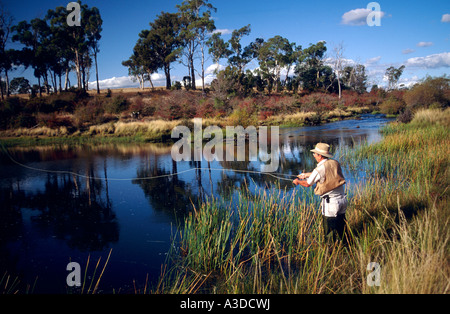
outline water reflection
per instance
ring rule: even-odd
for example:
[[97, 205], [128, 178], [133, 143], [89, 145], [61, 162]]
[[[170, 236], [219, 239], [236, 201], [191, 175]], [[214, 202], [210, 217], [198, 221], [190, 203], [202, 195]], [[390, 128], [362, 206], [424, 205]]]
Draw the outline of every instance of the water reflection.
[[[133, 279], [143, 280], [148, 272], [155, 279], [159, 274], [161, 265], [170, 246], [170, 242], [184, 216], [201, 201], [213, 196], [226, 201], [233, 201], [236, 190], [245, 185], [252, 187], [266, 187], [275, 184], [289, 191], [295, 188], [289, 180], [282, 180], [260, 173], [260, 163], [256, 161], [208, 161], [174, 162], [170, 154], [171, 146], [149, 144], [135, 145], [111, 145], [53, 146], [9, 149], [9, 155], [0, 153], [0, 274], [4, 271], [22, 276], [22, 282], [31, 283], [37, 275], [41, 279], [36, 290], [55, 293], [64, 292], [65, 267], [71, 258], [83, 261], [87, 254], [95, 252], [106, 252], [113, 247], [113, 253], [109, 267], [111, 273], [102, 280], [105, 285], [117, 289], [131, 283]], [[342, 121], [317, 127], [280, 129], [280, 165], [278, 172], [288, 177], [316, 167], [310, 151], [318, 141], [328, 142], [339, 157], [340, 148], [353, 146], [363, 141], [373, 142], [380, 139], [379, 126], [388, 121], [382, 117], [363, 116], [361, 120]], [[37, 170], [22, 167], [11, 160], [10, 156], [15, 160]], [[165, 176], [154, 180], [141, 179], [155, 176]], [[60, 272], [48, 271], [53, 267]]]

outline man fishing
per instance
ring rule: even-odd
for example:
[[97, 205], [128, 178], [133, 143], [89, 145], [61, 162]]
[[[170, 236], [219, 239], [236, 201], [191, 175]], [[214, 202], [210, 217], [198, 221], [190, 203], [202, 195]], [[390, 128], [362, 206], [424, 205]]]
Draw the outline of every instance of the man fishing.
[[310, 187], [316, 183], [314, 194], [321, 196], [321, 210], [323, 217], [323, 225], [326, 238], [331, 236], [334, 241], [343, 238], [346, 221], [345, 220], [345, 214], [347, 206], [347, 200], [344, 187], [346, 182], [344, 178], [340, 164], [336, 161], [328, 158], [332, 157], [329, 151], [329, 144], [318, 143], [312, 151], [313, 155], [318, 164], [316, 168], [311, 173], [302, 173], [292, 182], [296, 185], [300, 185], [304, 187]]

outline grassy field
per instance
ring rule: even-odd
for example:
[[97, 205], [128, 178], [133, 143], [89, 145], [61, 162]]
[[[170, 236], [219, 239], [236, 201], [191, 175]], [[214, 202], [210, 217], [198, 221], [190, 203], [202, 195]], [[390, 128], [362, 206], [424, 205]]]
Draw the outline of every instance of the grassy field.
[[[384, 141], [373, 145], [364, 145], [341, 153], [340, 159], [344, 166], [367, 175], [368, 180], [360, 185], [346, 187], [349, 196], [347, 244], [326, 242], [324, 238], [320, 216], [317, 212], [318, 200], [313, 197], [311, 190], [300, 189], [292, 196], [276, 189], [251, 192], [244, 187], [239, 193], [238, 205], [224, 204], [215, 198], [200, 206], [186, 219], [183, 230], [176, 236], [172, 258], [173, 266], [165, 271], [158, 286], [150, 291], [157, 293], [362, 293], [448, 293], [450, 288], [449, 239], [449, 183], [450, 148], [449, 143], [450, 108], [445, 111], [418, 111], [410, 124], [391, 124], [384, 129]], [[371, 272], [367, 268], [371, 262], [380, 264], [380, 286], [370, 286], [367, 278]]]

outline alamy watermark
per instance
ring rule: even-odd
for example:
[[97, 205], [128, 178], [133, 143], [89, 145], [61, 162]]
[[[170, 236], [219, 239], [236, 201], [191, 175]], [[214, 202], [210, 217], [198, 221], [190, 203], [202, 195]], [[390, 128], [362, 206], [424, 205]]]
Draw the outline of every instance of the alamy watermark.
[[376, 26], [381, 26], [381, 18], [383, 13], [382, 13], [380, 4], [377, 2], [370, 2], [367, 6], [367, 10], [371, 11], [368, 15], [366, 19], [367, 25], [371, 27]]
[[[203, 131], [203, 120], [200, 118], [195, 118], [193, 132], [193, 155], [192, 152], [192, 131], [186, 126], [178, 126], [173, 129], [171, 135], [172, 139], [180, 139], [172, 146], [171, 153], [173, 161], [202, 161], [203, 159], [207, 161], [246, 161], [247, 151], [245, 143], [248, 139], [248, 161], [258, 161], [258, 157], [261, 162], [260, 171], [265, 173], [278, 171], [279, 163], [279, 127], [275, 126], [269, 128], [261, 125], [257, 131], [256, 126], [249, 126], [245, 128], [242, 126], [227, 126], [225, 130], [225, 139], [223, 129], [217, 126], [208, 126]], [[204, 146], [203, 139], [210, 139]]]
[[69, 4], [68, 2], [66, 9], [67, 11], [71, 11], [67, 16], [66, 21], [68, 26], [72, 27], [73, 26], [81, 26], [81, 11], [80, 4], [76, 2], [70, 2]]
[[367, 285], [370, 287], [377, 286], [377, 287], [381, 286], [381, 268], [380, 264], [373, 262], [372, 262], [367, 265], [367, 271], [371, 271], [370, 272], [367, 277]]
[[67, 264], [66, 269], [66, 270], [71, 272], [66, 276], [66, 282], [67, 286], [72, 287], [80, 287], [81, 285], [81, 267], [79, 263], [75, 262], [71, 262]]

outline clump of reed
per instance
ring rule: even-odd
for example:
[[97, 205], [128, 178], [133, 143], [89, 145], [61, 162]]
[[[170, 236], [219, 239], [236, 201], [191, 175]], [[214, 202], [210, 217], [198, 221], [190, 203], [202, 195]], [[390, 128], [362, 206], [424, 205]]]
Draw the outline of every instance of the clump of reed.
[[325, 282], [332, 284], [324, 277], [336, 271], [334, 257], [329, 261], [330, 254], [327, 246], [321, 243], [322, 236], [321, 217], [315, 209], [317, 202], [306, 202], [307, 199], [313, 200], [310, 191], [300, 189], [295, 195], [276, 188], [269, 191], [261, 189], [253, 193], [246, 187], [241, 190], [234, 205], [226, 204], [214, 199], [200, 205], [186, 219], [184, 228], [180, 235], [179, 261], [181, 269], [190, 270], [195, 278], [201, 274], [204, 278], [204, 286], [212, 291], [224, 293], [235, 293], [312, 292], [325, 292]]
[[119, 137], [134, 137], [138, 136], [148, 140], [155, 140], [170, 136], [172, 129], [181, 123], [181, 121], [179, 121], [149, 120], [151, 121], [120, 122], [114, 122], [98, 125], [91, 126], [86, 133], [88, 135], [101, 135], [106, 136], [111, 135]]
[[46, 126], [40, 126], [42, 127], [28, 128], [21, 128], [5, 130], [0, 132], [0, 137], [35, 137], [39, 136], [52, 137], [60, 137], [69, 135], [70, 133], [67, 128], [68, 127], [63, 126], [55, 128], [51, 128]]
[[302, 126], [306, 124], [311, 120], [317, 116], [317, 113], [313, 112], [298, 112], [294, 113], [288, 114], [283, 114], [273, 115], [266, 118], [263, 122], [263, 124], [268, 125], [274, 125], [297, 126]]

